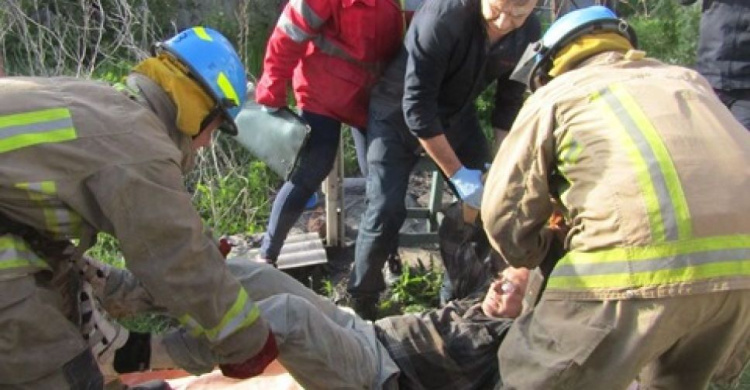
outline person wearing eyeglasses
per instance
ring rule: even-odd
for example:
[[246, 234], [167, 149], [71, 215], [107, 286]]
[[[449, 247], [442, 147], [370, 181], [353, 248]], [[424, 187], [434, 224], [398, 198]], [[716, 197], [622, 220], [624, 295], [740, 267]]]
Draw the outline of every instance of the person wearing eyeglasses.
[[536, 4], [534, 0], [427, 0], [415, 14], [399, 54], [389, 65], [371, 93], [367, 139], [368, 146], [367, 159], [368, 171], [366, 197], [367, 205], [359, 228], [355, 249], [355, 260], [348, 287], [356, 311], [365, 318], [376, 319], [379, 295], [385, 288], [382, 268], [406, 218], [405, 196], [411, 171], [424, 152], [434, 161], [463, 202], [478, 210], [482, 191], [481, 172], [490, 158], [488, 142], [481, 128], [475, 104], [477, 98], [491, 83], [496, 85], [492, 124], [501, 138], [506, 134], [522, 104], [525, 87], [520, 83], [510, 80], [509, 76], [525, 47], [540, 36], [540, 23], [532, 13]]

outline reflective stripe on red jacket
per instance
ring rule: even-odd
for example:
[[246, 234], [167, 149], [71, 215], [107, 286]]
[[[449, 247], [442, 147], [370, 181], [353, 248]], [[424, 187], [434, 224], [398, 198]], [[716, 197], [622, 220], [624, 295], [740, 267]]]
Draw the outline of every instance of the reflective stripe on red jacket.
[[366, 117], [370, 89], [401, 45], [404, 26], [404, 17], [398, 0], [291, 0], [285, 7], [269, 40], [264, 61], [264, 71], [256, 90], [256, 100], [261, 104], [278, 108], [287, 104], [287, 81], [292, 80], [298, 106], [307, 111], [329, 116], [347, 124], [363, 128], [366, 124]]

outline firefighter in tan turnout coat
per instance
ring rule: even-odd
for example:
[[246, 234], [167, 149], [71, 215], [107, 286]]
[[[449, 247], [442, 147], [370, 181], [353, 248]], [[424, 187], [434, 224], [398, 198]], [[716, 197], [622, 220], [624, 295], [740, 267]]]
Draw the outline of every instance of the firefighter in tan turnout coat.
[[[182, 175], [191, 167], [194, 150], [209, 143], [212, 132], [218, 127], [236, 133], [233, 120], [246, 96], [245, 68], [226, 37], [208, 28], [195, 27], [155, 46], [154, 56], [139, 63], [119, 90], [103, 83], [67, 78], [29, 78], [9, 77], [0, 79], [0, 213], [3, 217], [0, 244], [0, 388], [102, 389], [102, 378], [92, 354], [129, 352], [118, 360], [127, 366], [148, 365], [148, 357], [129, 341], [142, 342], [119, 332], [96, 336], [87, 299], [76, 299], [85, 284], [80, 279], [81, 255], [97, 232], [106, 232], [118, 239], [128, 267], [153, 297], [194, 336], [207, 338], [219, 363], [229, 375], [247, 376], [276, 357], [274, 339], [254, 302], [227, 269], [220, 251], [191, 204], [191, 197], [184, 187]], [[79, 239], [78, 247], [72, 246], [70, 239]], [[82, 325], [90, 328], [82, 335]]]
[[563, 207], [570, 230], [566, 237], [567, 255], [554, 267], [541, 301], [530, 314], [519, 317], [501, 346], [498, 357], [505, 389], [625, 389], [636, 377], [644, 388], [679, 389], [704, 389], [712, 381], [735, 381], [750, 356], [750, 200], [750, 135], [714, 94], [710, 85], [696, 72], [645, 58], [643, 52], [634, 50], [635, 36], [628, 26], [605, 7], [592, 7], [572, 12], [555, 22], [531, 51], [529, 66], [516, 69], [527, 73], [531, 88], [538, 88], [524, 106], [490, 169], [482, 202], [482, 220], [494, 246], [512, 266], [532, 267], [542, 259], [551, 239], [551, 232], [544, 227], [553, 209], [553, 198]]

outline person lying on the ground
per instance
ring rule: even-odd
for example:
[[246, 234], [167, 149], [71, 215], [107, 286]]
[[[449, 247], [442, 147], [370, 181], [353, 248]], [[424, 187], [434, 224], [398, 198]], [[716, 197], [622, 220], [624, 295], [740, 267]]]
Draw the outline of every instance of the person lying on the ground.
[[[226, 261], [231, 273], [243, 285], [253, 285], [250, 298], [258, 302], [262, 317], [269, 323], [278, 343], [279, 360], [296, 380], [306, 389], [352, 388], [385, 389], [490, 389], [499, 379], [497, 351], [513, 319], [520, 314], [529, 274], [527, 269], [507, 268], [491, 283], [486, 294], [450, 303], [442, 308], [421, 314], [409, 314], [384, 318], [372, 323], [318, 295], [288, 275], [267, 265], [254, 263], [249, 258], [237, 257]], [[127, 343], [138, 347], [116, 352], [115, 368], [136, 368], [140, 370], [181, 367], [194, 375], [211, 371], [215, 365], [215, 357], [205, 340], [192, 337], [184, 330], [176, 329], [161, 335], [130, 333], [139, 343]], [[93, 263], [87, 275], [94, 280], [104, 304], [119, 316], [159, 310], [158, 306], [127, 271]]]

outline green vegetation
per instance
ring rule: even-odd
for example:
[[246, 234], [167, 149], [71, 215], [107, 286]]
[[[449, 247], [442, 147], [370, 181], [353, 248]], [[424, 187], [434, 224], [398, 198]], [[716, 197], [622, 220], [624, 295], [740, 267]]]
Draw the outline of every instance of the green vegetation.
[[388, 291], [388, 297], [382, 301], [379, 308], [381, 317], [403, 313], [418, 313], [438, 306], [439, 302], [439, 293], [442, 283], [443, 277], [442, 273], [434, 263], [432, 258], [426, 266], [420, 259], [416, 266], [411, 267], [405, 266], [402, 273], [397, 282], [392, 285]]
[[695, 61], [695, 57], [700, 18], [700, 8], [696, 5], [687, 7], [677, 4], [676, 0], [658, 1], [648, 14], [635, 14], [628, 18], [638, 36], [640, 48], [646, 51], [649, 56], [657, 58], [667, 63], [691, 66]]

